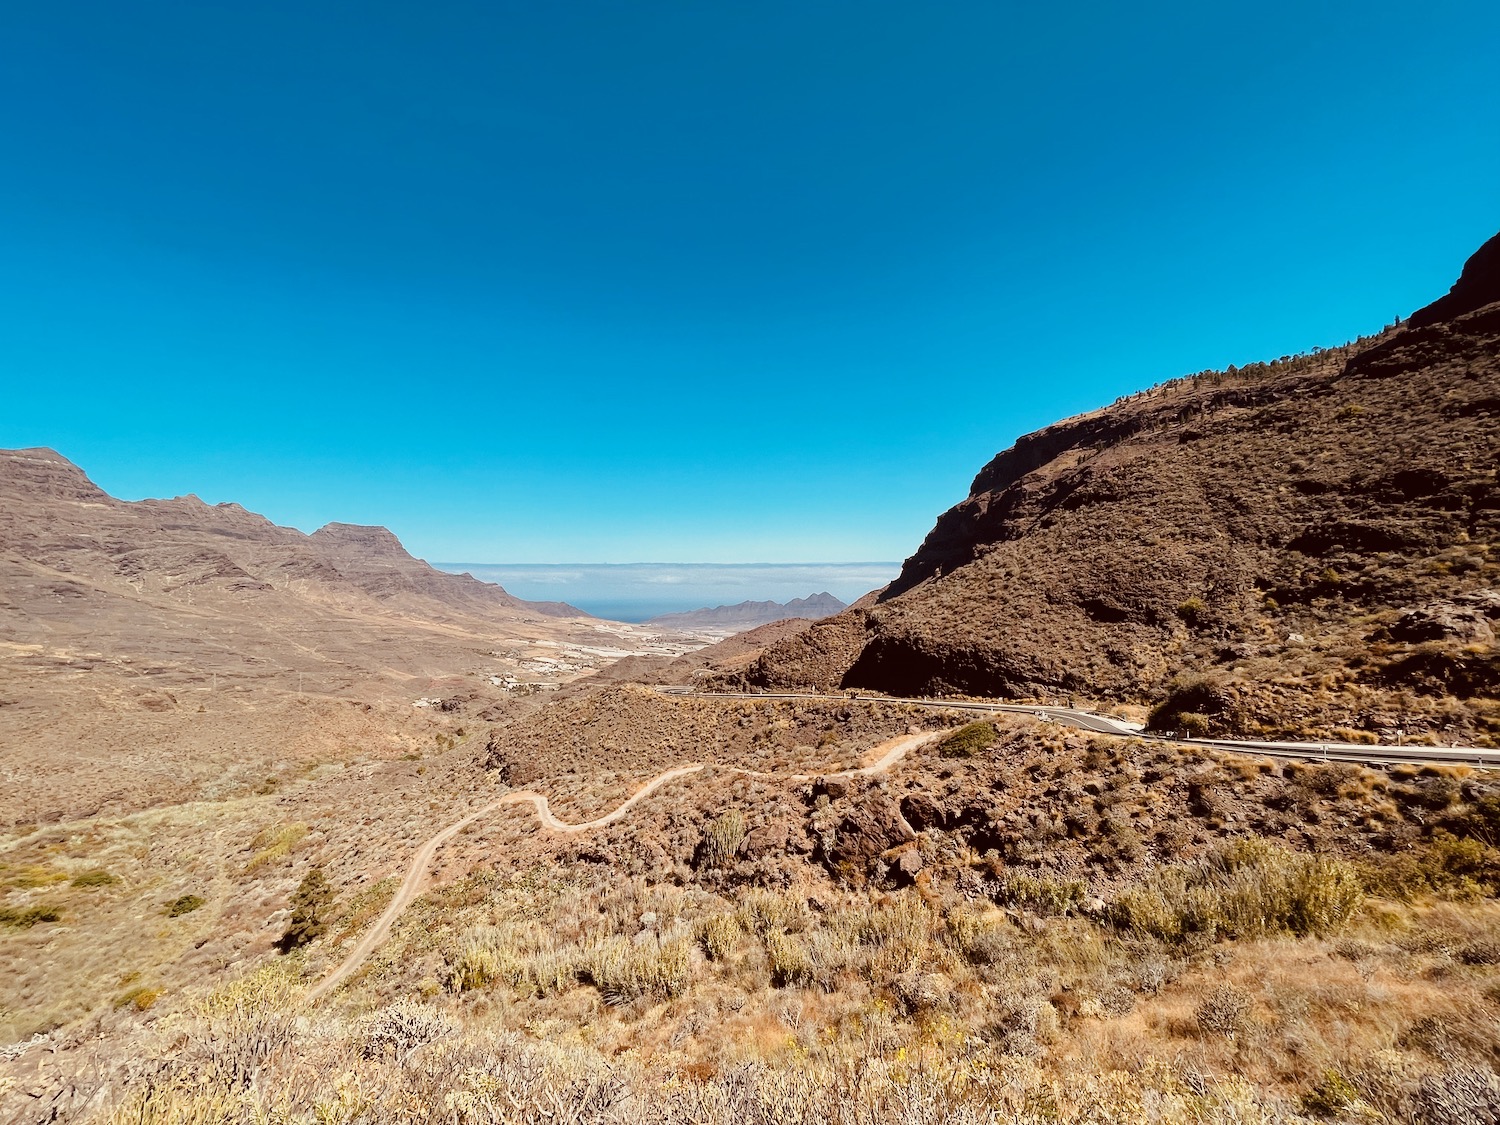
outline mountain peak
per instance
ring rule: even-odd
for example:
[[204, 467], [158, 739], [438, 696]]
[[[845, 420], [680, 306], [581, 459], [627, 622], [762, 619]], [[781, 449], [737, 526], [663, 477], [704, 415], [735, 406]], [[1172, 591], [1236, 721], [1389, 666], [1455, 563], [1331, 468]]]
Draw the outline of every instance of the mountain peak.
[[1482, 245], [1466, 262], [1458, 279], [1447, 294], [1413, 313], [1408, 322], [1410, 327], [1417, 328], [1448, 320], [1496, 302], [1500, 302], [1500, 232]]

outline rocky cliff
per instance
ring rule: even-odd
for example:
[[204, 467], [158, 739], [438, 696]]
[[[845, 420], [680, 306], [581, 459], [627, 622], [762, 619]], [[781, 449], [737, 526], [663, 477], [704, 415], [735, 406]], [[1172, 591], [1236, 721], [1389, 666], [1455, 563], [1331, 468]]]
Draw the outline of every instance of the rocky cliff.
[[1023, 438], [980, 470], [967, 497], [944, 514], [885, 594], [769, 649], [738, 681], [759, 687], [866, 688], [901, 693], [1053, 698], [1070, 696], [1155, 706], [1159, 724], [1244, 733], [1393, 733], [1398, 728], [1440, 740], [1500, 738], [1500, 665], [1493, 642], [1500, 535], [1500, 242], [1497, 236], [1470, 260], [1453, 291], [1404, 325], [1336, 350], [1179, 379]]

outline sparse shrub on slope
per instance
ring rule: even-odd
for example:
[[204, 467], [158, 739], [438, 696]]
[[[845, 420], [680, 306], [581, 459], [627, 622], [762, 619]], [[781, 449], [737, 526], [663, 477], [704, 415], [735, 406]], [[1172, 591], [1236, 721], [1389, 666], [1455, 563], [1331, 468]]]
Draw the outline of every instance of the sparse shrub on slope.
[[173, 900], [163, 908], [163, 913], [172, 918], [179, 917], [195, 911], [204, 905], [205, 899], [195, 894], [185, 894]]
[[942, 757], [952, 759], [973, 757], [995, 743], [999, 737], [993, 722], [977, 721], [964, 726], [942, 739], [938, 746], [938, 752]]
[[713, 868], [727, 867], [733, 864], [745, 839], [747, 827], [744, 815], [739, 810], [731, 809], [713, 820], [708, 827], [702, 846], [703, 865]]
[[692, 949], [690, 940], [684, 936], [637, 945], [629, 939], [616, 935], [601, 940], [584, 954], [583, 973], [597, 988], [607, 1003], [618, 1004], [644, 996], [667, 1000], [685, 992], [691, 979]]

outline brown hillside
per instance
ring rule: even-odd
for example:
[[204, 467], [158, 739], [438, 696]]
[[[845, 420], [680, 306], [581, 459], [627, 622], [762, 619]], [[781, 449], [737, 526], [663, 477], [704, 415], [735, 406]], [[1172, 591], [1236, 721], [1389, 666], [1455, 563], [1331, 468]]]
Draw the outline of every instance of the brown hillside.
[[209, 505], [194, 496], [127, 503], [109, 496], [67, 459], [48, 449], [0, 451], [0, 766], [12, 777], [0, 827], [242, 791], [263, 783], [274, 765], [348, 757], [354, 744], [372, 741], [383, 755], [400, 756], [430, 738], [418, 699], [478, 698], [505, 713], [534, 704], [522, 699], [528, 680], [560, 682], [636, 650], [679, 655], [687, 646], [648, 643], [657, 631], [597, 622], [562, 605], [525, 602], [466, 575], [445, 574], [410, 556], [385, 528], [332, 524], [309, 536], [231, 504]]
[[762, 687], [857, 687], [900, 693], [1052, 698], [1069, 695], [1166, 706], [1158, 725], [1249, 733], [1310, 734], [1344, 729], [1490, 742], [1500, 736], [1500, 661], [1495, 646], [1500, 528], [1500, 303], [1495, 300], [1495, 240], [1472, 259], [1452, 294], [1427, 309], [1446, 319], [1401, 327], [1342, 348], [1178, 380], [1023, 438], [980, 471], [967, 498], [944, 514], [893, 585], [871, 606], [851, 610], [769, 649], [743, 676], [723, 681]]

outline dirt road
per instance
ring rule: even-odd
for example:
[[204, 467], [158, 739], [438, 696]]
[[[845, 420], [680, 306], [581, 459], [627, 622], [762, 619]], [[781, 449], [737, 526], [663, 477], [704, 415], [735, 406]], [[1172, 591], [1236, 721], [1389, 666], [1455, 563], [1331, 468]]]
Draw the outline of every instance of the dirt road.
[[[634, 806], [674, 780], [708, 769], [705, 763], [685, 763], [662, 772], [646, 782], [611, 812], [589, 821], [574, 823], [563, 822], [552, 813], [546, 796], [532, 791], [515, 791], [497, 799], [441, 830], [418, 849], [390, 904], [339, 965], [306, 993], [303, 1003], [313, 1005], [340, 985], [384, 942], [398, 917], [421, 891], [436, 852], [463, 828], [505, 804], [531, 804], [542, 828], [563, 833], [576, 833], [603, 827], [622, 819]], [[860, 767], [828, 773], [781, 775], [732, 767], [719, 767], [730, 773], [805, 782], [817, 778], [883, 775], [918, 746], [938, 736], [930, 732], [894, 738], [869, 750]]]

